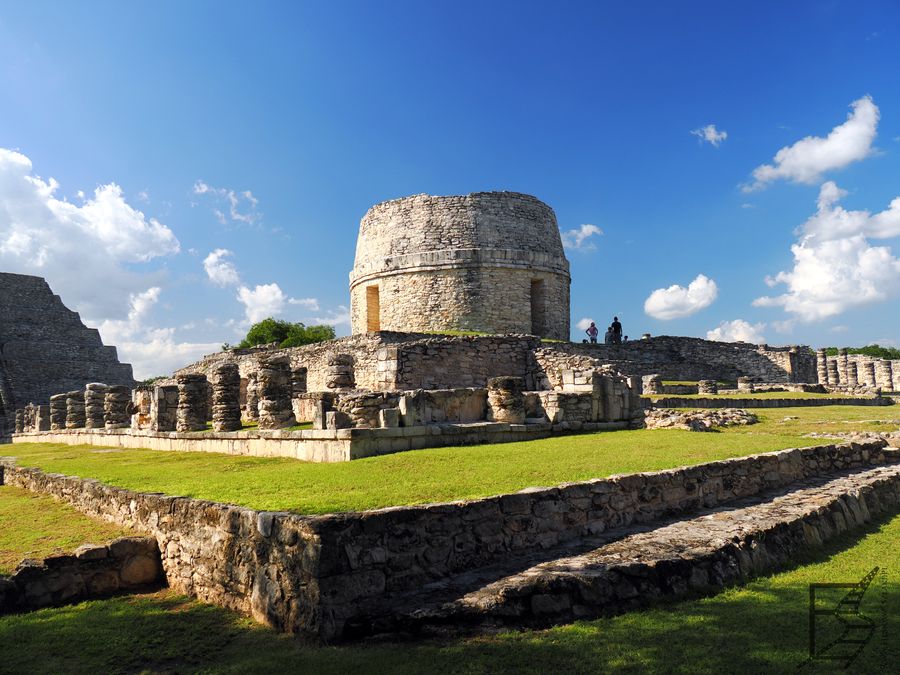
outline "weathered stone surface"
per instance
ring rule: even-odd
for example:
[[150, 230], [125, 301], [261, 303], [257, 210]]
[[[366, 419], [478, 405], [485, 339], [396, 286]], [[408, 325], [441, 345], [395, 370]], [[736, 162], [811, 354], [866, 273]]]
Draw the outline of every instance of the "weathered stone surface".
[[71, 391], [66, 394], [67, 417], [66, 415], [66, 428], [71, 429], [84, 428], [86, 420], [85, 412], [84, 395], [83, 391]]
[[698, 380], [698, 394], [705, 395], [714, 395], [718, 394], [718, 388], [716, 380]]
[[103, 413], [105, 429], [123, 429], [131, 427], [131, 392], [128, 387], [121, 385], [114, 385], [107, 387], [104, 396], [104, 404]]
[[178, 392], [177, 419], [176, 430], [182, 432], [202, 430], [206, 428], [206, 420], [205, 413], [207, 406], [207, 377], [202, 374], [183, 373], [176, 377]]
[[263, 360], [257, 373], [259, 398], [259, 429], [277, 429], [292, 426], [295, 422], [291, 401], [291, 372], [289, 360], [282, 357], [276, 357]]
[[[778, 489], [788, 497], [812, 481], [844, 471], [862, 472], [888, 461], [895, 476], [899, 471], [900, 450], [886, 449], [884, 442], [832, 445], [776, 452], [670, 470], [600, 479], [456, 503], [391, 508], [361, 513], [314, 516], [261, 512], [198, 500], [132, 492], [93, 482], [5, 464], [3, 481], [60, 498], [88, 514], [151, 532], [159, 543], [169, 584], [176, 590], [253, 615], [282, 630], [311, 633], [326, 639], [359, 635], [382, 625], [378, 617], [397, 616], [411, 596], [426, 587], [440, 589], [447, 581], [541, 551], [557, 551], [554, 547], [582, 545], [591, 537], [644, 523], [658, 527], [660, 517], [688, 518], [699, 509], [735, 504], [736, 500]], [[542, 615], [553, 616], [557, 602], [543, 598], [534, 604]], [[640, 596], [640, 582], [633, 580], [621, 588], [622, 597]], [[822, 504], [801, 499], [786, 499], [787, 503]], [[695, 583], [701, 583], [704, 574], [689, 572]], [[879, 492], [879, 504], [889, 504]]]
[[129, 385], [134, 383], [130, 364], [119, 364], [115, 347], [104, 346], [96, 329], [86, 328], [77, 313], [67, 309], [41, 277], [0, 272], [0, 343], [4, 355], [0, 362], [0, 410], [12, 411], [30, 402], [47, 403], [52, 395], [81, 388], [85, 383], [97, 380]]
[[256, 422], [259, 418], [259, 409], [258, 411], [259, 401], [258, 376], [256, 369], [247, 373], [246, 402], [243, 413], [245, 419], [249, 422]]
[[526, 417], [524, 390], [524, 379], [519, 377], [496, 377], [488, 380], [488, 420], [513, 424], [524, 424]]
[[[151, 537], [131, 537], [118, 540], [107, 546], [85, 544], [77, 549], [73, 555], [59, 555], [40, 560], [25, 560], [10, 577], [0, 577], [0, 614], [31, 610], [49, 606], [55, 606], [105, 596], [120, 590], [141, 590], [157, 584], [164, 579], [157, 541]], [[116, 544], [127, 550], [127, 554], [114, 555], [111, 549]]]
[[67, 406], [67, 394], [57, 394], [50, 397], [50, 408], [51, 430], [60, 430], [66, 428]]
[[86, 385], [84, 394], [85, 404], [85, 412], [86, 420], [85, 427], [89, 429], [98, 428], [105, 428], [106, 424], [105, 415], [105, 401], [106, 395], [109, 389], [108, 385], [100, 383], [90, 383]]
[[241, 429], [240, 383], [239, 369], [236, 364], [227, 363], [221, 365], [216, 369], [213, 383], [212, 422], [214, 430], [220, 432], [233, 431]]
[[645, 424], [648, 429], [673, 428], [694, 431], [712, 431], [717, 428], [726, 426], [755, 424], [759, 421], [756, 416], [743, 409], [727, 408], [723, 409], [683, 411], [679, 410], [653, 409], [645, 413]]
[[448, 197], [420, 195], [379, 203], [370, 209], [360, 223], [356, 257], [350, 283], [352, 332], [414, 330], [418, 331], [469, 330], [497, 333], [523, 333], [563, 339], [569, 339], [569, 267], [563, 249], [553, 209], [532, 196], [509, 192], [490, 192]]

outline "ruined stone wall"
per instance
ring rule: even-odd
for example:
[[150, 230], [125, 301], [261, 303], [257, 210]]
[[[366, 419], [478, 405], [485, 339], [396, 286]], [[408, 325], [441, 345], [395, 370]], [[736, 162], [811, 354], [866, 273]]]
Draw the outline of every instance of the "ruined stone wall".
[[282, 630], [312, 634], [328, 640], [358, 634], [426, 584], [503, 560], [511, 554], [549, 547], [616, 528], [717, 505], [844, 469], [898, 463], [900, 454], [878, 442], [787, 450], [681, 468], [599, 479], [466, 501], [317, 516], [264, 512], [189, 498], [140, 493], [104, 485], [96, 481], [50, 474], [0, 461], [0, 481], [57, 497], [87, 514], [150, 533], [157, 538], [168, 583], [176, 590], [222, 606], [234, 608]]
[[555, 216], [550, 207], [531, 196], [506, 191], [447, 197], [420, 195], [384, 202], [372, 207], [361, 221], [354, 268], [350, 276], [352, 332], [359, 333], [372, 330], [417, 331], [466, 330], [494, 333], [512, 332], [564, 339], [569, 337], [569, 272]]
[[115, 347], [103, 345], [97, 330], [85, 327], [77, 313], [66, 308], [44, 279], [34, 276], [0, 273], [0, 396], [3, 410], [9, 411], [31, 402], [46, 403], [54, 393], [83, 389], [86, 383], [95, 382], [133, 387], [135, 383], [130, 365], [119, 363]]
[[695, 381], [706, 379], [735, 382], [738, 377], [747, 377], [760, 382], [817, 382], [815, 353], [805, 347], [782, 347], [760, 346], [743, 343], [715, 342], [696, 338], [662, 336], [643, 340], [635, 340], [616, 345], [573, 343], [546, 343], [536, 350], [535, 357], [539, 370], [536, 376], [546, 375], [548, 387], [561, 388], [561, 372], [567, 370], [585, 370], [609, 364], [624, 375], [639, 375], [660, 374], [664, 380]]

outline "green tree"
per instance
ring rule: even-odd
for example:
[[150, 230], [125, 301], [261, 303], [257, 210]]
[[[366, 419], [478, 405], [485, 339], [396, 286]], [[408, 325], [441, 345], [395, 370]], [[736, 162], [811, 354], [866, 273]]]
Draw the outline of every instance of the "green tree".
[[[860, 354], [880, 359], [895, 360], [900, 359], [900, 349], [888, 347], [882, 347], [878, 344], [874, 344], [858, 348], [848, 348], [848, 354]], [[830, 347], [825, 349], [828, 356], [834, 356], [838, 354], [838, 347]]]
[[236, 347], [241, 348], [246, 348], [258, 345], [276, 343], [280, 347], [293, 347], [328, 340], [335, 338], [334, 327], [325, 325], [307, 326], [302, 323], [293, 323], [275, 319], [270, 317], [251, 326], [246, 336]]

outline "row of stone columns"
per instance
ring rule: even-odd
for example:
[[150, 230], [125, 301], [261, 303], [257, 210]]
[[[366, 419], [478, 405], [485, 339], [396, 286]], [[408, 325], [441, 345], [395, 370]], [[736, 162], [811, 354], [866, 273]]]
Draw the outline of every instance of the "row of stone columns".
[[817, 349], [817, 376], [820, 384], [835, 386], [841, 385], [851, 387], [864, 386], [870, 388], [880, 388], [887, 391], [900, 391], [900, 367], [896, 367], [894, 362], [883, 359], [850, 361], [848, 349], [840, 348], [836, 358], [828, 358], [825, 349]]

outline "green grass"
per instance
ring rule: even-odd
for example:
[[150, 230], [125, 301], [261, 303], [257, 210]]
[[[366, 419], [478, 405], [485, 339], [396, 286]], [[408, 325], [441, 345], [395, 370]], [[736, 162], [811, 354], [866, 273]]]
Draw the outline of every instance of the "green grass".
[[718, 397], [732, 399], [815, 399], [838, 398], [856, 398], [845, 394], [835, 393], [793, 392], [741, 392], [734, 394], [654, 394], [644, 395], [645, 398], [649, 398], [655, 400], [665, 398], [702, 399]]
[[[730, 428], [719, 433], [696, 433], [678, 430], [626, 431], [574, 435], [524, 442], [421, 450], [334, 464], [305, 463], [293, 459], [244, 457], [209, 453], [182, 453], [98, 448], [52, 444], [17, 444], [4, 447], [4, 452], [17, 457], [21, 466], [35, 466], [47, 471], [88, 477], [126, 488], [203, 498], [269, 510], [289, 510], [302, 513], [323, 513], [481, 497], [536, 486], [546, 486], [622, 473], [663, 469], [788, 448], [821, 444], [822, 440], [802, 437], [810, 431], [889, 430], [899, 426], [888, 422], [900, 416], [892, 407], [880, 408], [842, 406], [831, 408], [787, 408], [759, 412], [760, 425]], [[781, 421], [788, 416], [799, 418], [789, 422]]]
[[47, 496], [39, 495], [11, 486], [0, 486], [0, 574], [10, 574], [24, 558], [43, 558], [53, 554], [70, 552], [84, 543], [103, 543], [128, 534], [127, 530], [99, 521], [93, 520], [81, 514], [73, 508], [57, 502]]
[[833, 541], [824, 549], [810, 553], [795, 568], [704, 599], [687, 600], [644, 611], [541, 631], [508, 632], [497, 635], [411, 643], [385, 643], [321, 647], [279, 634], [232, 613], [164, 592], [151, 595], [121, 597], [15, 616], [0, 617], [0, 669], [9, 673], [57, 672], [80, 673], [116, 672], [313, 673], [569, 673], [795, 673], [842, 672], [820, 661], [802, 667], [807, 657], [809, 583], [855, 583], [876, 565], [887, 568], [886, 577], [877, 577], [865, 596], [860, 610], [876, 622], [877, 631], [848, 672], [863, 673], [890, 672], [900, 660], [900, 643], [895, 638], [900, 628], [900, 578], [895, 561], [900, 560], [900, 516]]

